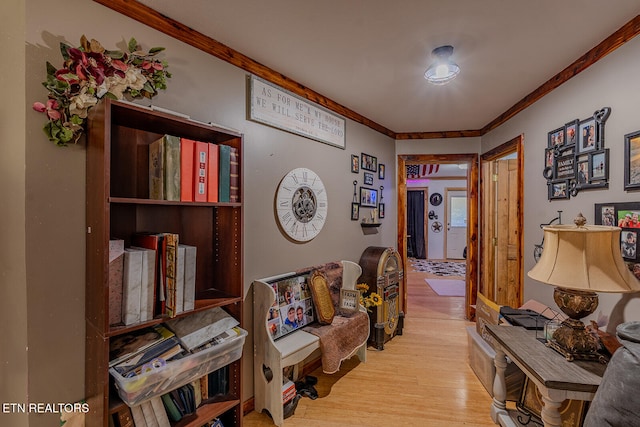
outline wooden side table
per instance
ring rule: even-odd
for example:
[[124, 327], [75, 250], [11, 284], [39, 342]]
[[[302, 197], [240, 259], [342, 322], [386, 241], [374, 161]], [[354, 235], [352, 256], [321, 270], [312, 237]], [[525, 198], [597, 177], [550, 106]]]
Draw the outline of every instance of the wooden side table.
[[545, 427], [562, 427], [559, 408], [565, 399], [584, 400], [591, 402], [599, 385], [606, 366], [596, 362], [580, 361], [568, 362], [564, 357], [536, 339], [535, 332], [519, 327], [511, 326], [485, 325], [486, 331], [493, 340], [496, 353], [495, 359], [496, 373], [493, 388], [494, 395], [491, 411], [492, 421], [504, 427], [518, 427], [518, 423], [514, 421], [506, 407], [506, 393], [505, 372], [508, 356], [538, 388], [544, 404], [541, 411], [541, 416]]

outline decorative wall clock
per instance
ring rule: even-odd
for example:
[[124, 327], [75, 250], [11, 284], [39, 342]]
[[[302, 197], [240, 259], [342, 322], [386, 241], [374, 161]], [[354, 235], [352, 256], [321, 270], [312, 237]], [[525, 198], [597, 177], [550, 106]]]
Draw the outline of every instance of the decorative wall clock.
[[430, 197], [430, 201], [431, 205], [435, 206], [439, 206], [442, 202], [443, 200], [443, 196], [439, 193], [435, 192], [437, 193], [433, 193]]
[[309, 241], [316, 237], [323, 227], [327, 217], [328, 205], [326, 190], [322, 181], [316, 173], [306, 168], [296, 168], [287, 173], [280, 182], [276, 196], [276, 214], [279, 225], [289, 238], [299, 242]]

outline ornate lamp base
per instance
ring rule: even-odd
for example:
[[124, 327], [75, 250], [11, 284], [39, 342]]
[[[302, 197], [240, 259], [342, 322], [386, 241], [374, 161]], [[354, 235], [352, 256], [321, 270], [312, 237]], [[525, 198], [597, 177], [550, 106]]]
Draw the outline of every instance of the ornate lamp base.
[[600, 346], [597, 338], [587, 331], [583, 322], [579, 320], [571, 319], [566, 319], [561, 325], [553, 334], [552, 339], [547, 342], [547, 345], [562, 354], [568, 361], [579, 360], [584, 360], [601, 361], [603, 356], [598, 352]]

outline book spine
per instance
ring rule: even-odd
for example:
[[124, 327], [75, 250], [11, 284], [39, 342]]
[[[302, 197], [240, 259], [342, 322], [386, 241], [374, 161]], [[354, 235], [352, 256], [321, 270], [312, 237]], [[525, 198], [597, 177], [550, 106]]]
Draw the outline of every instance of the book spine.
[[162, 200], [164, 199], [164, 167], [165, 169], [164, 160], [164, 145], [161, 138], [153, 142], [149, 146], [149, 199]]
[[176, 300], [176, 313], [182, 313], [184, 310], [185, 277], [185, 260], [186, 250], [184, 246], [178, 245], [177, 250], [176, 278], [175, 282], [176, 282], [175, 298]]
[[154, 297], [155, 291], [155, 264], [156, 254], [154, 250], [142, 248], [134, 248], [142, 251], [142, 275], [141, 292], [140, 319], [142, 322], [150, 320], [153, 318]]
[[141, 405], [131, 406], [131, 411], [135, 427], [146, 427], [147, 425], [142, 409]]
[[122, 322], [122, 305], [123, 283], [124, 253], [124, 240], [110, 240], [109, 253], [109, 324], [114, 325]]
[[238, 149], [234, 147], [230, 147], [230, 174], [229, 172], [230, 179], [230, 202], [240, 202], [239, 185], [239, 162]]
[[184, 245], [185, 251], [184, 285], [184, 294], [183, 307], [185, 311], [189, 311], [195, 309], [195, 292], [196, 270], [196, 264], [197, 250], [196, 246]]
[[207, 186], [207, 202], [219, 202], [219, 189], [218, 185], [219, 173], [219, 145], [210, 143], [208, 146], [208, 166], [207, 177], [208, 181]]
[[195, 174], [194, 179], [194, 200], [200, 202], [207, 202], [207, 182], [208, 154], [208, 144], [197, 140], [195, 144], [194, 163], [194, 170]]
[[140, 322], [140, 308], [142, 277], [142, 253], [131, 249], [125, 249], [124, 256], [123, 294], [123, 302], [122, 306], [123, 318], [123, 324], [128, 325]]
[[164, 163], [164, 176], [165, 200], [175, 201], [179, 201], [181, 196], [180, 179], [180, 168], [181, 164], [180, 153], [180, 138], [169, 135], [165, 135], [163, 141], [165, 146], [164, 151], [165, 160]]
[[166, 272], [166, 314], [170, 317], [175, 317], [177, 313], [176, 287], [177, 275], [177, 263], [178, 241], [178, 234], [166, 233], [165, 236], [166, 248], [165, 252]]
[[169, 419], [160, 396], [156, 396], [150, 400], [150, 402], [157, 420], [159, 427], [171, 427]]
[[162, 401], [168, 415], [171, 421], [176, 422], [182, 420], [182, 415], [177, 407], [170, 394], [166, 394], [161, 396]]
[[148, 427], [159, 427], [159, 426], [152, 407], [150, 402], [148, 401], [146, 402], [145, 402], [140, 405], [145, 419], [146, 425]]
[[229, 202], [230, 200], [230, 146], [221, 144], [219, 146], [219, 202]]
[[135, 427], [133, 418], [131, 410], [128, 406], [125, 406], [117, 412], [114, 416], [117, 419], [116, 426], [121, 427]]
[[184, 138], [183, 137], [180, 142], [180, 157], [181, 161], [180, 168], [180, 187], [181, 189], [180, 200], [189, 202], [194, 201], [194, 153], [195, 141]]

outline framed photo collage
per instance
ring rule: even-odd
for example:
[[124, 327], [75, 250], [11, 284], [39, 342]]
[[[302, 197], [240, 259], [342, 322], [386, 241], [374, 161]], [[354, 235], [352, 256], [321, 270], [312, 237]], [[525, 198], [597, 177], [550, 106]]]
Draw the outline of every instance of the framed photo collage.
[[560, 199], [567, 199], [578, 194], [582, 189], [599, 188], [607, 188], [609, 176], [609, 150], [604, 148], [604, 135], [605, 123], [611, 112], [609, 106], [595, 112], [592, 116], [582, 120], [575, 119], [549, 132], [547, 146], [545, 150], [545, 160], [543, 174], [547, 181], [549, 200]]

